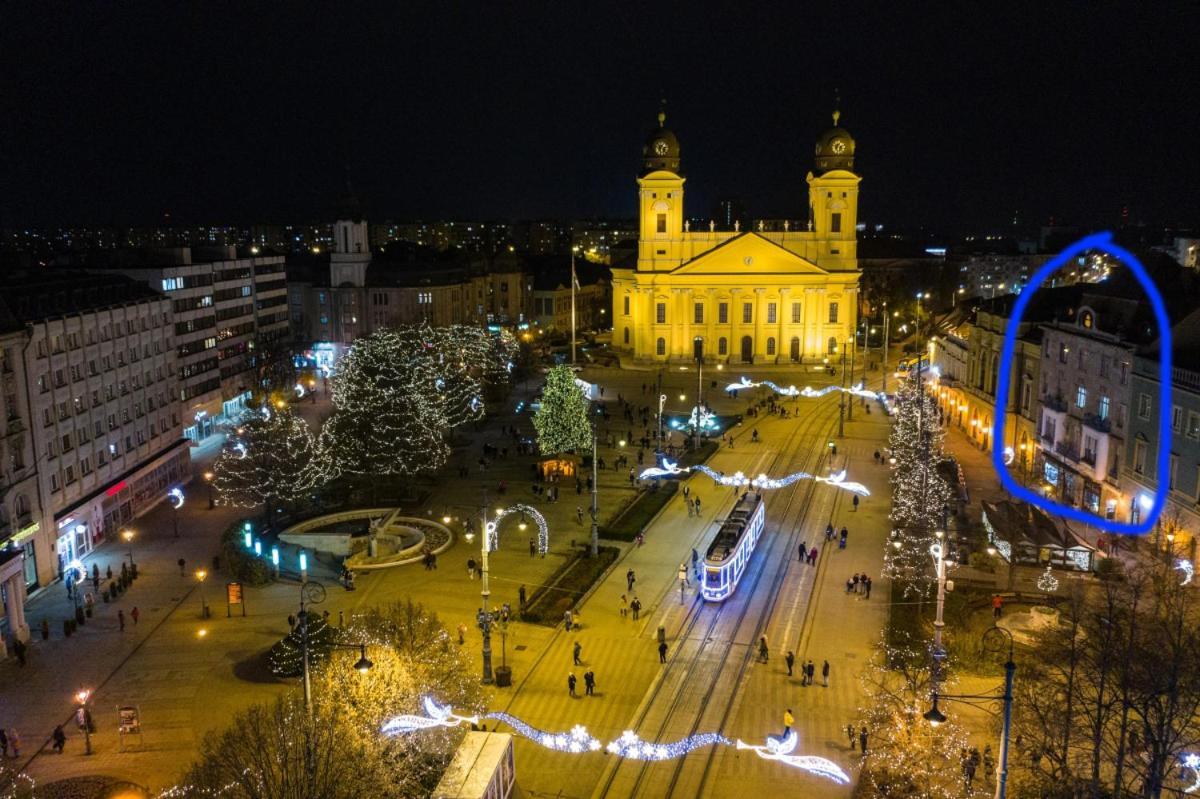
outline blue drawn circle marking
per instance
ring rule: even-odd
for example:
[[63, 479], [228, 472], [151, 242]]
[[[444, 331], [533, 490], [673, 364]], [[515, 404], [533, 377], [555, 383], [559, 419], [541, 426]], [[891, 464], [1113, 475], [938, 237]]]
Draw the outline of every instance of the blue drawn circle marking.
[[[1164, 475], [1169, 474], [1170, 422], [1167, 411], [1171, 406], [1172, 351], [1171, 326], [1161, 294], [1138, 259], [1130, 252], [1113, 242], [1111, 233], [1105, 232], [1085, 237], [1066, 248], [1037, 271], [1017, 298], [1007, 324], [997, 378], [992, 459], [995, 470], [1006, 490], [1015, 497], [1049, 512], [1096, 527], [1107, 532], [1129, 535], [1143, 534], [1151, 530], [1164, 509], [1167, 491]], [[1111, 521], [1082, 510], [1051, 501], [1014, 481], [1004, 461], [1003, 446], [995, 446], [995, 441], [1003, 444], [1016, 338], [1019, 325], [1032, 296], [1047, 278], [1073, 258], [1085, 252], [1095, 250], [1102, 251], [1120, 260], [1130, 269], [1145, 291], [1153, 308], [1159, 331], [1159, 429], [1157, 458], [1157, 479], [1152, 506], [1136, 525]]]

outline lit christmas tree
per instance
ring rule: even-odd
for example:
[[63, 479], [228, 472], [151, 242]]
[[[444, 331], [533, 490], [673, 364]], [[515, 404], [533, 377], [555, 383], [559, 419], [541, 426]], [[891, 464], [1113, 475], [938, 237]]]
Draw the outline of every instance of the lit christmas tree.
[[571, 451], [584, 451], [591, 446], [592, 433], [589, 421], [589, 403], [581, 388], [576, 383], [573, 371], [565, 366], [558, 366], [549, 371], [542, 394], [541, 403], [534, 417], [534, 424], [538, 437], [539, 450], [544, 454], [555, 454]]
[[945, 522], [945, 510], [952, 496], [951, 488], [937, 472], [937, 466], [943, 459], [943, 432], [938, 422], [935, 402], [920, 388], [916, 374], [902, 382], [896, 397], [889, 447], [895, 462], [892, 473], [892, 534], [885, 553], [885, 574], [904, 583], [905, 595], [924, 591], [933, 581], [931, 547], [937, 540], [934, 534]]
[[219, 455], [214, 465], [213, 485], [222, 504], [253, 508], [264, 503], [297, 501], [324, 480], [324, 469], [314, 437], [305, 421], [294, 414], [285, 403], [282, 408], [269, 406], [246, 412], [238, 422], [236, 435], [231, 446]]
[[435, 470], [445, 463], [450, 451], [442, 435], [448, 427], [444, 405], [435, 388], [436, 376], [431, 359], [424, 353], [413, 353], [403, 337], [394, 331], [381, 331], [358, 340], [338, 363], [333, 379], [332, 400], [336, 410], [321, 430], [321, 447], [327, 456], [332, 474], [413, 474]]

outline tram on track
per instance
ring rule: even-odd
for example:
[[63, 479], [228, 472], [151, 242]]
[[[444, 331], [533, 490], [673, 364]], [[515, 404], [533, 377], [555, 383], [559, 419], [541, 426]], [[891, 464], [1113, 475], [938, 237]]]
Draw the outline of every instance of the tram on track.
[[703, 598], [708, 601], [722, 601], [731, 596], [744, 573], [765, 525], [765, 504], [760, 493], [747, 492], [742, 495], [724, 522], [709, 548], [705, 557], [703, 581], [701, 591]]

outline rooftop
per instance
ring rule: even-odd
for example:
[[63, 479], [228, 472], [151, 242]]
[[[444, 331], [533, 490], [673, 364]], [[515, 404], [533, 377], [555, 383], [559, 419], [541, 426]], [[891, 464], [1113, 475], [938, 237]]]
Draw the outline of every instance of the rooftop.
[[6, 275], [0, 285], [0, 323], [9, 318], [21, 323], [34, 323], [45, 319], [90, 312], [124, 304], [164, 299], [164, 295], [149, 288], [146, 284], [118, 274], [101, 274], [62, 270], [43, 270], [39, 272], [20, 275]]

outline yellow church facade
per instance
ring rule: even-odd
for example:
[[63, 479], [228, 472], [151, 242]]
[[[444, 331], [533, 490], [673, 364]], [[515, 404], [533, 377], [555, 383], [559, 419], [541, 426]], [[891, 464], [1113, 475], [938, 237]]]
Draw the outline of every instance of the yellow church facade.
[[836, 112], [833, 127], [817, 141], [815, 170], [808, 175], [809, 199], [808, 230], [716, 230], [712, 223], [694, 231], [684, 215], [684, 186], [677, 138], [660, 123], [645, 144], [643, 169], [639, 178], [639, 236], [636, 266], [613, 269], [613, 349], [636, 362], [691, 362], [700, 357], [706, 363], [757, 364], [817, 363], [838, 357], [853, 336], [858, 321], [857, 208], [859, 177], [853, 172], [854, 140], [839, 126]]

